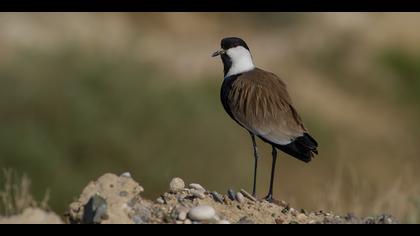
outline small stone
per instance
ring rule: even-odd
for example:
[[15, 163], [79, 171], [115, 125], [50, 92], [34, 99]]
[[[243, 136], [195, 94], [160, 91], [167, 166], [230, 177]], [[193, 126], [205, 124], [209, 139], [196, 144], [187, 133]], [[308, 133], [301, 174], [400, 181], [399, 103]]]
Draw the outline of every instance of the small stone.
[[107, 204], [106, 200], [96, 193], [95, 195], [91, 197], [87, 204], [84, 206], [83, 223], [88, 224], [99, 224], [103, 220], [103, 216], [108, 213], [107, 212]]
[[252, 220], [245, 216], [246, 217], [242, 217], [236, 224], [254, 224], [256, 223], [252, 221]]
[[279, 200], [279, 205], [283, 207], [286, 207], [288, 205], [285, 201], [281, 200], [280, 202]]
[[211, 192], [211, 194], [213, 198], [215, 201], [223, 204], [224, 202], [223, 203], [223, 198], [221, 197], [219, 193], [215, 192]]
[[173, 178], [170, 183], [170, 191], [173, 193], [175, 193], [184, 189], [185, 188], [185, 184], [183, 180], [180, 178]]
[[216, 223], [218, 224], [230, 224], [230, 222], [226, 220], [221, 220]]
[[306, 220], [306, 218], [307, 218], [305, 214], [298, 214], [297, 217], [297, 219], [301, 221]]
[[197, 190], [193, 189], [195, 190], [191, 190], [190, 193], [195, 197], [200, 199], [204, 199], [205, 197], [205, 196], [204, 192]]
[[245, 198], [241, 192], [238, 192], [236, 195], [236, 199], [239, 203], [243, 203], [245, 200]]
[[161, 197], [160, 197], [156, 199], [156, 202], [160, 204], [165, 204], [165, 200]]
[[189, 209], [183, 206], [179, 206], [176, 208], [177, 218], [177, 219], [182, 221], [186, 220]]
[[199, 184], [195, 183], [191, 183], [189, 186], [189, 188], [201, 191], [207, 191]]
[[291, 215], [296, 217], [297, 216], [297, 212], [294, 208], [290, 208], [290, 210], [289, 210], [291, 214]]
[[215, 218], [216, 214], [215, 210], [211, 207], [206, 205], [201, 205], [191, 209], [188, 213], [188, 216], [191, 220], [196, 221], [207, 221], [212, 220]]
[[120, 197], [124, 197], [128, 196], [128, 192], [126, 191], [121, 191], [119, 194]]
[[243, 195], [244, 196], [252, 201], [256, 202], [257, 200], [256, 198], [249, 193], [243, 189], [240, 190], [240, 191]]
[[136, 215], [135, 216], [134, 215], [132, 219], [134, 223], [135, 224], [144, 224], [144, 223], [141, 217]]
[[229, 189], [227, 193], [228, 193], [228, 196], [230, 200], [234, 201], [236, 198], [236, 194], [234, 190], [230, 189]]
[[192, 221], [188, 219], [187, 218], [184, 222], [184, 224], [192, 224]]
[[185, 222], [181, 221], [178, 221], [177, 219], [176, 224], [183, 224]]
[[284, 222], [285, 221], [281, 218], [277, 218], [276, 220], [275, 218], [275, 223], [278, 224], [283, 224]]
[[152, 212], [146, 207], [142, 205], [140, 205], [135, 207], [134, 212], [133, 221], [137, 224], [145, 224], [149, 223], [152, 216]]
[[183, 221], [186, 220], [187, 214], [187, 212], [183, 211], [179, 213], [178, 218], [178, 219]]
[[124, 172], [124, 173], [119, 176], [121, 177], [132, 178], [131, 174], [128, 172]]

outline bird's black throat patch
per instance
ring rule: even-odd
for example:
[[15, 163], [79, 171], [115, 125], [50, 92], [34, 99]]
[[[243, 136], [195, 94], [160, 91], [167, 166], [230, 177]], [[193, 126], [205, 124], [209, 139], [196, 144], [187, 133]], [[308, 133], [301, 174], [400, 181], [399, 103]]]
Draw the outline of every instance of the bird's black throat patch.
[[224, 54], [222, 54], [221, 57], [223, 63], [224, 71], [224, 76], [226, 76], [226, 75], [229, 71], [232, 65], [232, 61], [230, 57], [228, 55]]

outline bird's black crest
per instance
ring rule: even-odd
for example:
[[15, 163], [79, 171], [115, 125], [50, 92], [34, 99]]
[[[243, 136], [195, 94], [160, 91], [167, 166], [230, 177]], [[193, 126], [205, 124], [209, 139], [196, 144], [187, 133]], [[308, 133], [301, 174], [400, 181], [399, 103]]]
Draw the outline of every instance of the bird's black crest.
[[249, 48], [245, 42], [245, 41], [240, 38], [236, 37], [229, 37], [221, 40], [221, 45], [222, 49], [227, 50], [231, 48], [237, 47], [238, 46], [242, 46], [248, 50], [249, 50]]

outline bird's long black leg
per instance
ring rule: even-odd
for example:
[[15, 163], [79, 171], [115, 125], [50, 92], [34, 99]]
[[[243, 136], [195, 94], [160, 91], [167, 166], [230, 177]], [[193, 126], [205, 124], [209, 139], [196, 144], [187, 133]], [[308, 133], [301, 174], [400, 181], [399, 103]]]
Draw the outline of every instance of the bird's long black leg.
[[266, 198], [265, 199], [270, 202], [274, 201], [273, 200], [273, 185], [275, 177], [275, 171], [277, 156], [277, 151], [275, 147], [273, 145], [272, 150], [272, 165], [271, 174], [270, 185], [269, 192]]
[[258, 161], [259, 157], [258, 155], [256, 142], [255, 137], [256, 136], [252, 133], [250, 133], [253, 145], [254, 157], [254, 171], [253, 188], [253, 193], [252, 191], [254, 198], [256, 195], [256, 191], [257, 173]]

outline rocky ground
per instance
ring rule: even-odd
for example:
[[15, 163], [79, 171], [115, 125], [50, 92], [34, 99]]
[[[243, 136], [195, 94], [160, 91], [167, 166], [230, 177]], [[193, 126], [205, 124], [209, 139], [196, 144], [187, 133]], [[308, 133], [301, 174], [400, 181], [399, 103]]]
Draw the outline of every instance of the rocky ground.
[[159, 223], [182, 224], [200, 224], [204, 223], [215, 224], [337, 224], [345, 223], [370, 224], [387, 224], [398, 223], [393, 217], [386, 215], [362, 218], [351, 215], [339, 216], [325, 211], [310, 212], [294, 209], [283, 201], [272, 203], [262, 200], [256, 199], [244, 190], [236, 191], [229, 189], [225, 195], [209, 190], [196, 183], [185, 184], [181, 178], [174, 178], [169, 185], [169, 190], [153, 201], [142, 198], [141, 194], [145, 189], [132, 179], [130, 173], [125, 173], [119, 176], [112, 174], [105, 174], [97, 180], [90, 183], [85, 188], [77, 201], [73, 202], [62, 220], [53, 213], [48, 213], [39, 209], [30, 209], [21, 215], [8, 218], [0, 218], [0, 223], [62, 223], [113, 224], [117, 223], [126, 224], [152, 224]]
[[331, 213], [321, 211], [317, 212], [308, 212], [304, 210], [296, 210], [284, 202], [269, 203], [264, 200], [257, 200], [244, 190], [236, 191], [229, 189], [225, 195], [209, 190], [196, 183], [185, 184], [181, 178], [174, 178], [169, 185], [169, 191], [164, 193], [154, 201], [142, 198], [141, 194], [144, 190], [138, 183], [131, 178], [130, 174], [126, 173], [120, 176], [112, 174], [106, 174], [86, 187], [77, 201], [71, 204], [66, 217], [70, 223], [160, 223], [188, 224], [203, 223], [234, 224], [250, 224], [254, 223], [281, 224], [296, 223], [300, 224], [345, 223], [373, 223], [388, 224], [397, 222], [391, 216], [383, 215], [374, 217], [360, 218], [352, 215], [338, 216]]

